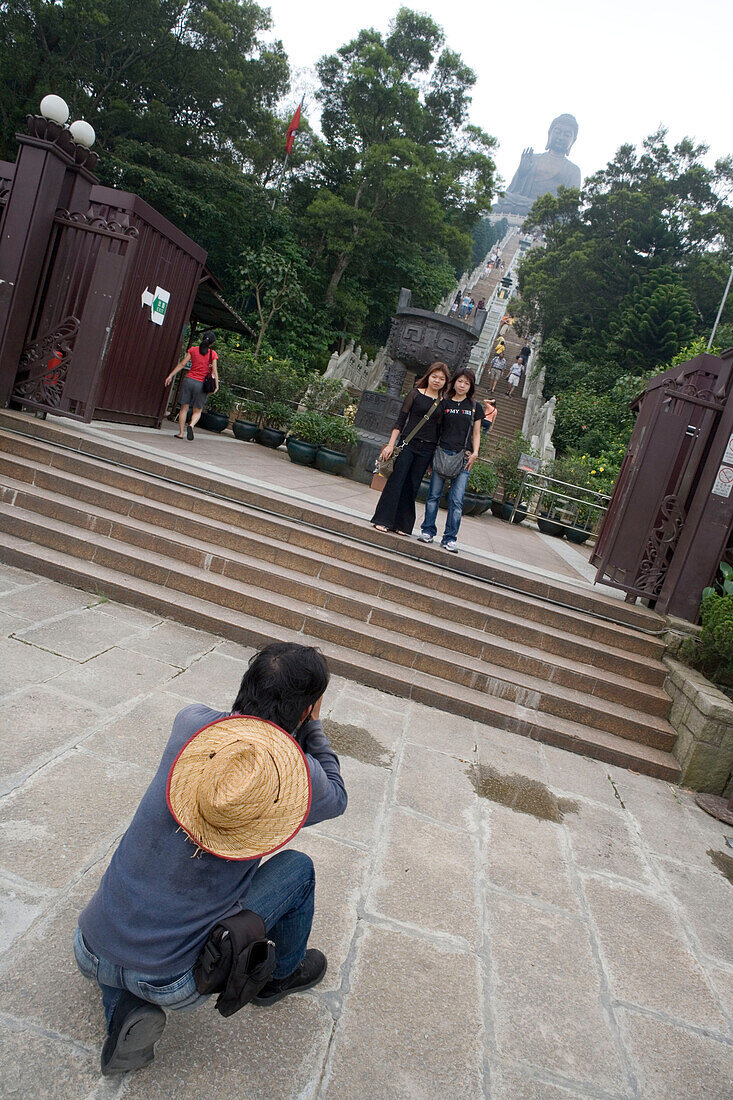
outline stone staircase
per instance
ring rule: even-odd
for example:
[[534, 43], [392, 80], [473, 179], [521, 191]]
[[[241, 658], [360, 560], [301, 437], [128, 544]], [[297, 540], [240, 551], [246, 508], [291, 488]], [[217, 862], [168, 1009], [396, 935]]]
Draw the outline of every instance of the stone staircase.
[[646, 609], [628, 605], [593, 590], [479, 559], [449, 559], [438, 549], [376, 532], [364, 521], [298, 503], [279, 493], [245, 485], [232, 476], [176, 467], [164, 458], [81, 432], [70, 422], [48, 422], [0, 411], [0, 560], [250, 645], [261, 645], [274, 639], [302, 641], [320, 645], [334, 672], [426, 705], [672, 781], [680, 771], [670, 752], [675, 736], [667, 720], [670, 702], [663, 689], [661, 619]]

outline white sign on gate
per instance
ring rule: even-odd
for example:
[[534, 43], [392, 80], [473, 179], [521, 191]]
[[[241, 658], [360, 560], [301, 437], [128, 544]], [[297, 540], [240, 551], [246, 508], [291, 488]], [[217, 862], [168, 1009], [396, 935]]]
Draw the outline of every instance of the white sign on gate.
[[733, 488], [733, 467], [722, 465], [717, 472], [711, 492], [716, 495], [724, 497], [729, 497]]
[[723, 456], [723, 462], [733, 463], [733, 434], [731, 434], [725, 452]]
[[151, 321], [157, 325], [162, 325], [164, 321], [167, 308], [170, 298], [170, 292], [157, 285], [154, 293], [146, 288], [141, 295], [141, 303], [142, 307], [149, 307], [151, 311]]

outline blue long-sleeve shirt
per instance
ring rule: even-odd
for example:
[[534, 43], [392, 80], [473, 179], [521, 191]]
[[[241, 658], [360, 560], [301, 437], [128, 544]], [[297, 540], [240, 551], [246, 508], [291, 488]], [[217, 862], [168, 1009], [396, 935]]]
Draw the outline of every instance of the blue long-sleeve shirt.
[[[246, 907], [248, 885], [261, 860], [232, 861], [198, 850], [176, 823], [165, 801], [168, 773], [178, 753], [196, 731], [228, 714], [194, 703], [178, 713], [157, 771], [117, 849], [94, 896], [78, 918], [81, 931], [91, 950], [109, 961], [153, 977], [177, 976], [193, 966], [212, 928], [222, 919]], [[319, 720], [306, 723], [296, 736], [305, 754], [311, 777], [312, 798], [306, 826], [341, 815], [346, 808], [347, 797], [338, 761]]]

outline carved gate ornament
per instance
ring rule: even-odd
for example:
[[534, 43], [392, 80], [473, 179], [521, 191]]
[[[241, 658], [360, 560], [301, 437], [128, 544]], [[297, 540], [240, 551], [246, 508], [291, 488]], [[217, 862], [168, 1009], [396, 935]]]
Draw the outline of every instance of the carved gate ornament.
[[673, 495], [665, 497], [660, 508], [659, 516], [646, 545], [634, 585], [652, 598], [659, 595], [673, 551], [679, 539], [685, 520], [685, 515], [679, 504], [677, 497]]
[[19, 361], [18, 380], [12, 391], [12, 398], [56, 408], [60, 405], [76, 338], [79, 328], [79, 320], [72, 316], [65, 319], [52, 331], [26, 345]]

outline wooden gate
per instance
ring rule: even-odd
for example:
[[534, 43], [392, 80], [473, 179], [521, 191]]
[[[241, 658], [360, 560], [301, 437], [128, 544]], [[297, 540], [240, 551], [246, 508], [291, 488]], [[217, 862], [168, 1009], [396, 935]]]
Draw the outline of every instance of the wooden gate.
[[629, 598], [644, 597], [654, 603], [659, 595], [682, 532], [709, 449], [731, 389], [731, 363], [710, 355], [701, 355], [654, 378], [640, 399], [639, 414], [614, 492], [590, 562], [598, 566], [596, 580], [625, 590]]
[[104, 361], [131, 251], [136, 248], [138, 230], [132, 226], [82, 213], [57, 210], [11, 398], [29, 408], [58, 413], [78, 420], [91, 421]]

